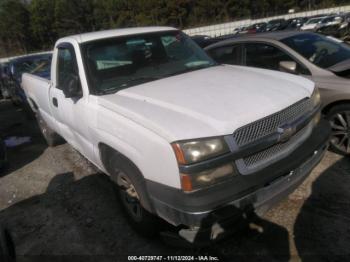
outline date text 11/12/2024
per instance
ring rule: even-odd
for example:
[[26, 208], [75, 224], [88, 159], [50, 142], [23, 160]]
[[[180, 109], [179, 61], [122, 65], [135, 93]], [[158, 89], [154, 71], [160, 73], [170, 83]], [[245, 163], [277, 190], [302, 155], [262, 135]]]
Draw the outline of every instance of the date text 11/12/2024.
[[128, 256], [128, 261], [220, 261], [218, 257], [214, 256], [201, 255], [197, 256]]

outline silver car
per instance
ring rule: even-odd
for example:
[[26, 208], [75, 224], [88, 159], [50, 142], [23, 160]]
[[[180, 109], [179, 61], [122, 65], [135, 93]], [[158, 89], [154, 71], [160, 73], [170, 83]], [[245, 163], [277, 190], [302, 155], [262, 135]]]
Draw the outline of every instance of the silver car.
[[320, 90], [323, 103], [323, 112], [326, 117], [331, 123], [333, 130], [331, 141], [331, 146], [334, 151], [346, 155], [350, 154], [350, 46], [347, 44], [337, 39], [308, 32], [287, 32], [265, 33], [232, 38], [209, 46], [205, 50], [219, 63], [257, 67], [266, 69], [282, 71], [303, 76], [314, 81]]

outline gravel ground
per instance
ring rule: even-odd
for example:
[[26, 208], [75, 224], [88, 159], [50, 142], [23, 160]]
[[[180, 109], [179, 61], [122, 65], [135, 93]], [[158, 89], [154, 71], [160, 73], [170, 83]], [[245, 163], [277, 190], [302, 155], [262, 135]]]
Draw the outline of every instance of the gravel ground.
[[201, 255], [212, 254], [219, 257], [221, 261], [245, 260], [272, 261], [300, 260], [331, 261], [342, 261], [346, 258], [350, 258], [350, 160], [329, 152], [304, 183], [292, 195], [255, 222], [262, 227], [261, 231], [245, 229], [233, 236], [206, 249], [188, 249], [173, 247], [160, 238], [146, 239], [136, 234], [127, 223], [116, 197], [113, 186], [106, 175], [100, 173], [66, 143], [54, 148], [48, 148], [41, 137], [34, 121], [29, 121], [20, 110], [3, 101], [0, 105], [0, 134], [5, 137], [14, 136], [31, 136], [32, 142], [10, 149], [8, 153], [10, 163], [8, 169], [0, 173], [0, 222], [6, 225], [12, 233], [19, 261], [42, 261], [45, 255], [48, 261], [99, 261], [126, 261], [128, 255]]

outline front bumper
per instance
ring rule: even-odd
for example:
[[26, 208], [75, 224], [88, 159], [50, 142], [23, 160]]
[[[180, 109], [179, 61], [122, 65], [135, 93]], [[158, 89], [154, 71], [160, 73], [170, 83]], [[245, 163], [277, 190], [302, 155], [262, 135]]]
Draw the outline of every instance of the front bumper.
[[312, 170], [321, 160], [328, 147], [328, 142], [330, 134], [330, 127], [327, 121], [322, 120], [310, 136], [301, 146], [288, 156], [266, 168], [256, 173], [248, 175], [239, 175], [230, 181], [212, 187], [207, 189], [188, 194], [176, 189], [165, 186], [151, 181], [147, 181], [147, 188], [150, 195], [155, 213], [173, 225], [183, 225], [193, 228], [209, 228], [217, 222], [224, 223], [228, 221], [235, 221], [235, 218], [241, 217], [243, 213], [255, 212], [261, 214], [268, 210], [270, 207], [293, 191], [299, 186]]

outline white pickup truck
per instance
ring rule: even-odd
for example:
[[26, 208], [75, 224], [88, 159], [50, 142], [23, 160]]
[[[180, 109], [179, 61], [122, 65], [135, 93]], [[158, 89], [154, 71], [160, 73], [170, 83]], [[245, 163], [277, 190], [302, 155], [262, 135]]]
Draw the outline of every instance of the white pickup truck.
[[118, 186], [122, 204], [136, 229], [148, 235], [156, 233], [159, 217], [180, 228], [179, 234], [188, 241], [194, 241], [202, 234], [209, 234], [213, 240], [219, 238], [225, 230], [229, 231], [238, 214], [264, 211], [279, 199], [284, 197], [297, 187], [320, 160], [327, 147], [330, 129], [327, 123], [319, 117], [320, 96], [312, 81], [288, 74], [259, 69], [217, 64], [188, 37], [180, 31], [169, 27], [149, 27], [112, 30], [71, 36], [60, 39], [55, 45], [50, 80], [27, 74], [23, 75], [22, 85], [32, 108], [36, 114], [43, 134], [49, 145], [54, 146], [59, 136], [63, 138], [101, 170], [109, 175]]

